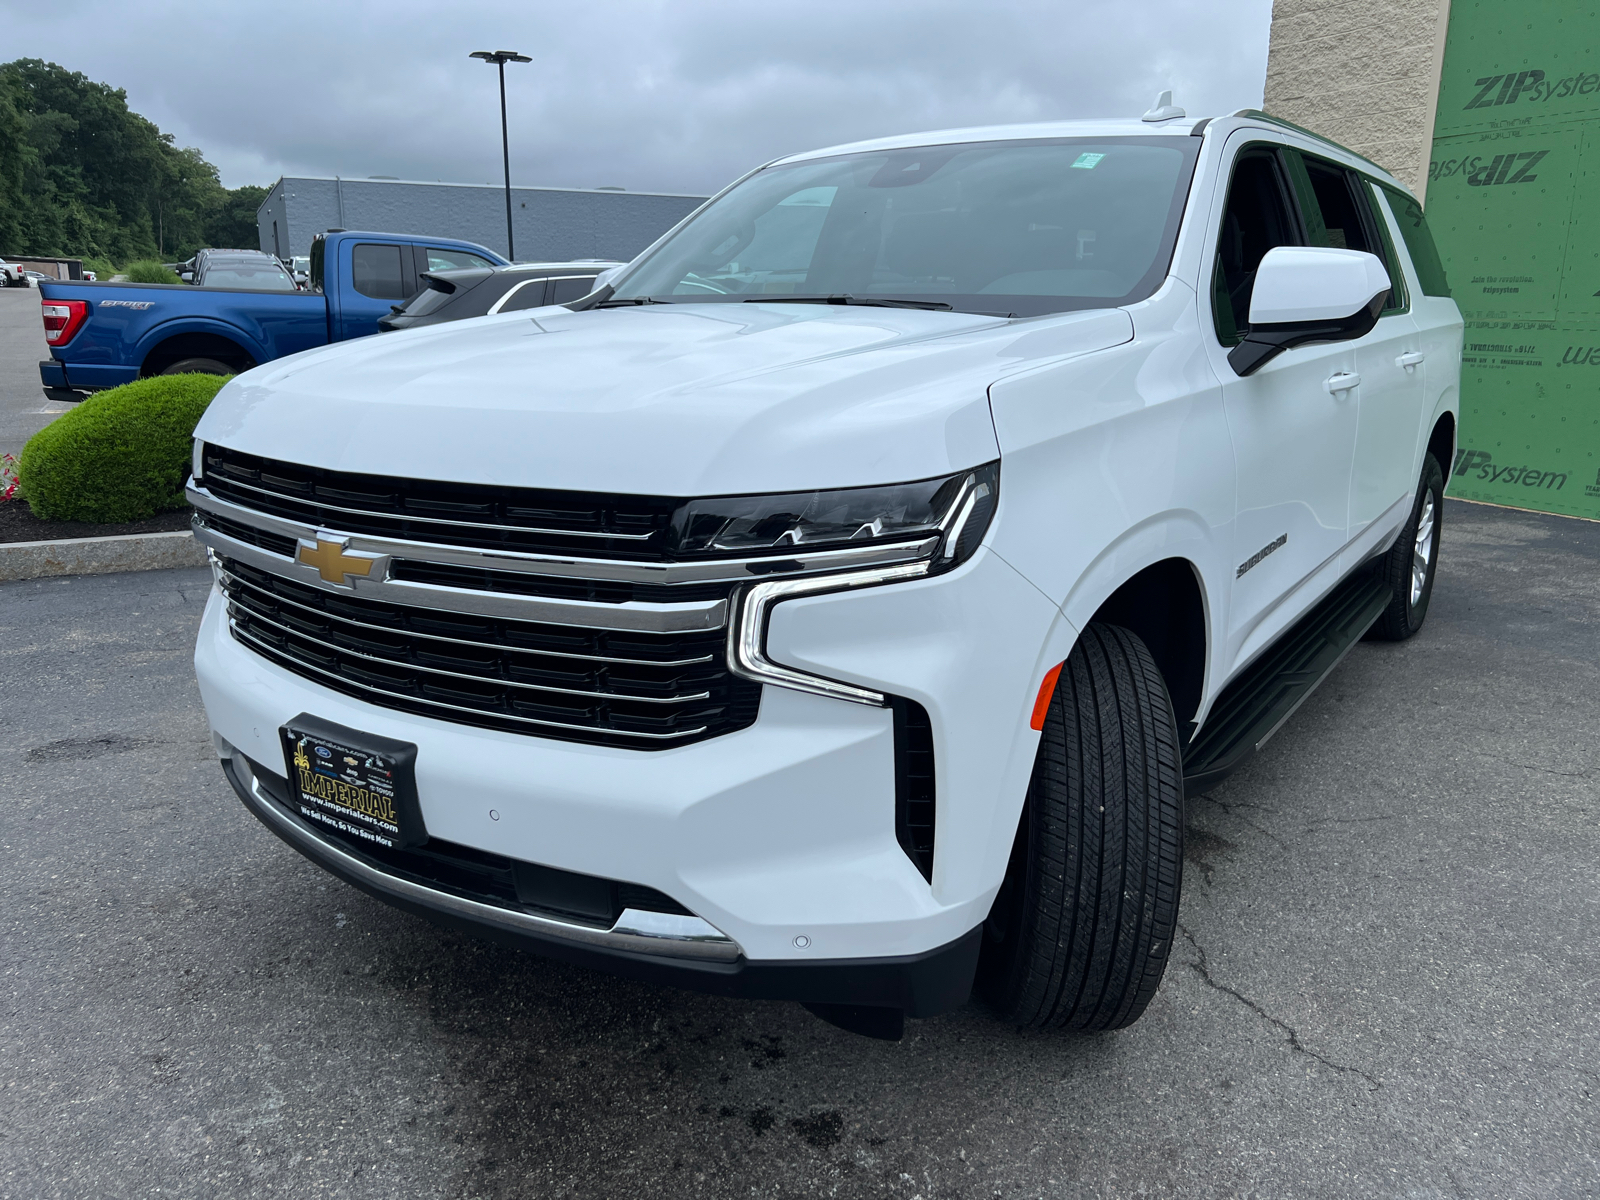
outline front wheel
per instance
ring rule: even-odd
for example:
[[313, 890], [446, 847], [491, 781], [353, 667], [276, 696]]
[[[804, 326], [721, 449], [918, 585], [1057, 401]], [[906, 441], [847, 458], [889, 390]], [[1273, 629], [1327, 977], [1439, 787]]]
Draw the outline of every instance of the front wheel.
[[232, 375], [238, 373], [237, 368], [212, 358], [196, 357], [178, 361], [163, 369], [159, 374], [164, 375], [173, 375], [187, 373], [200, 373], [214, 375]]
[[1164, 680], [1143, 641], [1124, 628], [1091, 623], [1062, 667], [1048, 711], [1005, 881], [987, 920], [977, 986], [1006, 1018], [1024, 1026], [1093, 1031], [1123, 1028], [1138, 1020], [1157, 990], [1176, 934], [1182, 869], [1182, 766], [1176, 723]]
[[1413, 636], [1421, 627], [1427, 614], [1438, 563], [1444, 482], [1440, 465], [1430, 453], [1424, 456], [1422, 471], [1410, 519], [1393, 546], [1379, 561], [1380, 577], [1391, 587], [1392, 602], [1372, 627], [1372, 636], [1380, 640], [1401, 641]]

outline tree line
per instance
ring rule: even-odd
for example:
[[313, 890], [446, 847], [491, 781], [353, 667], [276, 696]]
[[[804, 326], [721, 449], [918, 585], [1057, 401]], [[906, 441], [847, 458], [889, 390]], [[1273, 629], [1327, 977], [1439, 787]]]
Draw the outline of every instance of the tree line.
[[259, 244], [255, 214], [269, 189], [255, 185], [224, 189], [215, 168], [196, 148], [180, 148], [152, 122], [127, 108], [125, 92], [43, 60], [24, 58], [0, 65], [0, 255], [79, 256], [96, 269], [108, 270], [139, 259], [183, 260], [203, 246], [254, 248]]

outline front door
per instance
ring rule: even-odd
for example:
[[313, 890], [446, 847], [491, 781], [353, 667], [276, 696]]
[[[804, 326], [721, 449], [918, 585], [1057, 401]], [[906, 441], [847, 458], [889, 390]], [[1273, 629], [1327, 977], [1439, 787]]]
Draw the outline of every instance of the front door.
[[1307, 244], [1285, 148], [1257, 143], [1238, 149], [1219, 223], [1213, 230], [1211, 315], [1216, 332], [1210, 348], [1223, 384], [1224, 403], [1235, 448], [1238, 476], [1227, 660], [1235, 667], [1258, 652], [1320, 596], [1321, 570], [1333, 568], [1347, 539], [1350, 486], [1359, 410], [1349, 379], [1357, 372], [1356, 351], [1350, 343], [1310, 345], [1283, 352], [1249, 377], [1240, 378], [1226, 362], [1227, 351], [1246, 333], [1255, 271], [1267, 251], [1277, 246]]

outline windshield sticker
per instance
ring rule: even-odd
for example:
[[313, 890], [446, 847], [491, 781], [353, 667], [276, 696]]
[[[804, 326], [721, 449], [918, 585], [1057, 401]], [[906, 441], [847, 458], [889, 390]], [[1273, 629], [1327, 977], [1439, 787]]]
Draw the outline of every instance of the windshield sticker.
[[819, 186], [801, 190], [779, 202], [779, 206], [830, 207], [838, 190], [836, 186]]
[[1070, 165], [1074, 168], [1093, 169], [1106, 155], [1102, 153], [1083, 153]]

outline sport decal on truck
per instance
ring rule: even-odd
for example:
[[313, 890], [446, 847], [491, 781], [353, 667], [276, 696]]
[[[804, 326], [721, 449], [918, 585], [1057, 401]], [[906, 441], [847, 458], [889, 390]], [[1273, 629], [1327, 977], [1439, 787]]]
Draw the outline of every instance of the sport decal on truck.
[[98, 307], [104, 308], [115, 307], [121, 307], [136, 310], [145, 310], [153, 307], [153, 302], [147, 301], [112, 300], [99, 301]]
[[1258, 564], [1277, 550], [1286, 545], [1287, 541], [1287, 533], [1283, 533], [1276, 539], [1258, 551], [1236, 569], [1236, 578], [1240, 578]]

